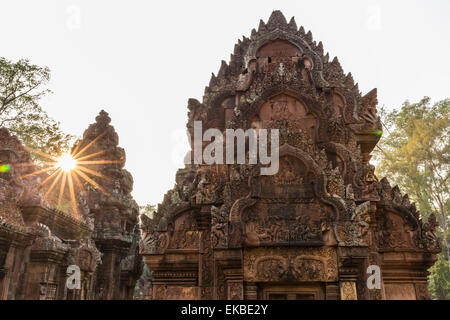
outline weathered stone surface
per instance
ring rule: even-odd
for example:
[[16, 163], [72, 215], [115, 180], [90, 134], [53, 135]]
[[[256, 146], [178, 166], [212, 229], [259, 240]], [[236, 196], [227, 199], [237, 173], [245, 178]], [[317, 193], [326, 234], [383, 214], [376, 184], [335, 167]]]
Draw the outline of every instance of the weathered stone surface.
[[[101, 174], [103, 178], [96, 183], [105, 192], [101, 194], [99, 188], [77, 188], [75, 183], [75, 211], [68, 191], [62, 194], [61, 200], [58, 200], [59, 188], [50, 189], [51, 183], [47, 183], [49, 175], [43, 172], [32, 162], [30, 155], [17, 138], [10, 135], [6, 129], [0, 127], [0, 165], [3, 169], [0, 173], [0, 299], [39, 299], [43, 300], [64, 299], [132, 299], [136, 282], [142, 271], [142, 260], [138, 254], [139, 229], [137, 227], [137, 206], [130, 194], [133, 181], [130, 173], [122, 169], [125, 161], [125, 152], [118, 146], [118, 136], [109, 124], [110, 119], [103, 110], [97, 118], [97, 122], [89, 127], [83, 138], [73, 150], [86, 147], [86, 155], [106, 150], [97, 157], [91, 157], [91, 161], [98, 160], [105, 161], [89, 168]], [[81, 274], [81, 288], [71, 290], [66, 286], [67, 268], [72, 265], [79, 266]]]
[[118, 146], [118, 135], [110, 124], [111, 120], [107, 113], [103, 109], [96, 118], [96, 122], [90, 126], [83, 134], [83, 138], [73, 149], [82, 150], [88, 148], [87, 154], [97, 155], [88, 159], [93, 164], [88, 167], [99, 175], [91, 178], [96, 182], [97, 187], [87, 193], [87, 204], [90, 213], [95, 222], [95, 226], [92, 238], [102, 254], [103, 263], [99, 267], [95, 283], [95, 299], [133, 299], [135, 283], [142, 273], [142, 259], [137, 255], [137, 251], [140, 234], [138, 226], [138, 206], [131, 196], [133, 181], [131, 174], [123, 168], [126, 160], [124, 150]]
[[[223, 60], [217, 76], [213, 74], [202, 101], [189, 99], [187, 129], [194, 138], [194, 121], [202, 121], [203, 130], [215, 128], [223, 132], [227, 129], [280, 129], [280, 171], [272, 176], [259, 176], [259, 164], [189, 165], [178, 171], [175, 187], [167, 193], [153, 218], [143, 217], [143, 237], [140, 244], [140, 251], [152, 272], [151, 279], [153, 299], [187, 298], [192, 299], [292, 298], [297, 299], [360, 299], [427, 298], [426, 271], [434, 262], [440, 249], [435, 232], [436, 224], [434, 219], [424, 224], [415, 208], [397, 187], [391, 188], [386, 179], [378, 180], [369, 161], [371, 152], [380, 138], [381, 124], [376, 110], [377, 100], [376, 88], [362, 96], [350, 73], [345, 74], [337, 58], [330, 60], [328, 53], [324, 55], [322, 42], [313, 41], [312, 33], [298, 28], [293, 18], [288, 24], [281, 12], [274, 11], [266, 24], [262, 20], [257, 30], [253, 30], [250, 37], [238, 41], [228, 64]], [[382, 289], [370, 289], [366, 287], [367, 267], [375, 264], [381, 267]]]

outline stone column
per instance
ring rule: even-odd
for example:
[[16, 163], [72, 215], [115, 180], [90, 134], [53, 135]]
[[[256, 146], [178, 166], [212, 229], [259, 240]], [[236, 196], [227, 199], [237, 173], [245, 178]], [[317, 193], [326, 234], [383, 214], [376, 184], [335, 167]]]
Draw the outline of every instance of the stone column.
[[24, 291], [24, 296], [26, 299], [37, 300], [55, 299], [58, 297], [58, 293], [61, 288], [58, 288], [60, 267], [65, 253], [65, 251], [57, 249], [51, 250], [32, 250], [30, 254], [30, 262], [27, 267], [26, 272]]
[[107, 243], [97, 243], [97, 245], [103, 254], [102, 263], [97, 270], [97, 276], [95, 290], [96, 295], [95, 299], [105, 300], [120, 299], [120, 284], [121, 268], [120, 263], [126, 252], [120, 245], [114, 246], [106, 240]]
[[340, 298], [340, 291], [339, 284], [337, 283], [327, 283], [326, 286], [326, 293], [325, 291], [326, 296], [325, 299], [328, 300], [339, 300]]
[[3, 281], [0, 274], [0, 299], [10, 300], [17, 299], [20, 294], [21, 285], [20, 281], [22, 276], [22, 270], [29, 251], [27, 248], [31, 243], [32, 236], [27, 236], [23, 234], [15, 234], [9, 245], [9, 247], [4, 258], [4, 264], [0, 266], [0, 273], [3, 273]]
[[226, 285], [227, 283], [227, 300], [244, 300], [244, 292], [243, 273], [241, 268], [231, 268], [224, 270]]
[[257, 293], [258, 287], [256, 283], [252, 282], [245, 282], [244, 285], [244, 299], [247, 300], [257, 300]]
[[201, 231], [200, 237], [199, 260], [199, 279], [200, 295], [201, 299], [213, 299], [213, 257], [211, 241], [210, 206], [203, 206], [199, 214], [197, 222]]
[[357, 285], [366, 278], [363, 275], [365, 271], [365, 267], [368, 261], [368, 256], [367, 247], [338, 247], [339, 264], [338, 268], [339, 274], [339, 282], [340, 296], [341, 300], [362, 300], [368, 298], [363, 296], [367, 290], [358, 290]]
[[0, 242], [0, 300], [6, 300], [7, 298], [7, 293], [9, 285], [9, 269], [6, 264], [8, 252], [9, 252], [9, 244], [5, 241], [4, 243]]

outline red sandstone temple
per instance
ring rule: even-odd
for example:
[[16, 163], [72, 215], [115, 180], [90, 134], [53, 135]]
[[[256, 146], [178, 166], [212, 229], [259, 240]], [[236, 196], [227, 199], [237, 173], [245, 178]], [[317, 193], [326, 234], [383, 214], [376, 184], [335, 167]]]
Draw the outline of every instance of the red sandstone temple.
[[[132, 299], [134, 295], [135, 285], [142, 272], [142, 260], [137, 253], [140, 233], [137, 227], [138, 219], [138, 207], [130, 194], [133, 182], [131, 175], [123, 167], [125, 163], [125, 151], [118, 146], [118, 137], [106, 112], [102, 111], [96, 120], [85, 132], [82, 140], [73, 148], [88, 150], [88, 154], [101, 154], [100, 159], [104, 159], [105, 164], [90, 166], [98, 175], [91, 179], [98, 181], [97, 188], [73, 186], [76, 197], [77, 215], [73, 210], [66, 193], [60, 206], [49, 191], [51, 182], [45, 183], [49, 176], [43, 173], [34, 165], [30, 154], [15, 136], [11, 136], [6, 129], [0, 127], [0, 165], [8, 166], [9, 170], [0, 172], [0, 299], [54, 300], [59, 299], [85, 300], [92, 299]], [[79, 266], [81, 274], [80, 289], [71, 289], [66, 285], [68, 276], [68, 267], [73, 265]], [[61, 179], [55, 190], [60, 190]], [[90, 161], [100, 157], [92, 156]], [[100, 192], [100, 188], [107, 192]]]
[[[335, 300], [428, 299], [427, 274], [441, 248], [435, 230], [437, 224], [434, 216], [424, 223], [414, 204], [385, 178], [378, 180], [370, 163], [371, 153], [380, 138], [381, 126], [376, 110], [377, 94], [375, 89], [362, 96], [350, 73], [345, 75], [337, 59], [324, 54], [322, 43], [314, 41], [311, 33], [298, 28], [293, 17], [288, 24], [281, 12], [274, 11], [266, 24], [262, 20], [257, 30], [237, 42], [228, 65], [224, 60], [217, 76], [213, 75], [202, 102], [190, 98], [187, 128], [192, 136], [194, 121], [202, 121], [203, 129], [278, 129], [280, 134], [279, 171], [274, 175], [260, 176], [261, 164], [188, 165], [177, 172], [175, 187], [167, 193], [153, 218], [141, 215], [142, 226], [138, 222], [138, 208], [131, 196], [133, 181], [130, 173], [124, 170], [125, 152], [118, 145], [118, 136], [103, 110], [73, 149], [90, 148], [91, 160], [97, 155], [106, 162], [90, 168], [97, 173], [94, 187], [75, 189], [78, 213], [74, 215], [69, 206], [56, 206], [42, 185], [48, 176], [30, 174], [39, 169], [29, 165], [32, 161], [29, 152], [5, 129], [0, 129], [0, 164], [12, 169], [0, 173], [0, 299], [131, 299], [142, 270], [142, 255], [148, 268], [145, 274], [149, 279], [148, 299], [320, 299]], [[81, 289], [67, 288], [67, 267], [75, 264], [81, 268]], [[373, 267], [381, 269], [379, 288], [368, 286], [367, 280]]]
[[[332, 300], [375, 299], [429, 299], [427, 284], [427, 269], [432, 266], [440, 249], [440, 242], [435, 233], [437, 224], [433, 215], [428, 222], [423, 222], [414, 204], [385, 178], [378, 180], [370, 163], [371, 153], [380, 138], [382, 127], [376, 110], [377, 94], [376, 88], [362, 96], [350, 73], [345, 75], [337, 58], [330, 60], [321, 43], [313, 40], [312, 34], [297, 26], [293, 18], [288, 23], [280, 11], [274, 11], [266, 24], [262, 20], [257, 30], [253, 29], [249, 38], [245, 37], [236, 44], [228, 64], [224, 60], [216, 77], [214, 73], [201, 102], [190, 98], [187, 129], [192, 133], [194, 121], [202, 121], [203, 129], [280, 129], [280, 149], [279, 172], [271, 176], [260, 176], [259, 165], [188, 165], [177, 173], [175, 187], [167, 193], [152, 220], [143, 216], [143, 237], [139, 249], [151, 271], [152, 299], [323, 299]], [[381, 287], [368, 287], [367, 280], [374, 265], [380, 268]]]

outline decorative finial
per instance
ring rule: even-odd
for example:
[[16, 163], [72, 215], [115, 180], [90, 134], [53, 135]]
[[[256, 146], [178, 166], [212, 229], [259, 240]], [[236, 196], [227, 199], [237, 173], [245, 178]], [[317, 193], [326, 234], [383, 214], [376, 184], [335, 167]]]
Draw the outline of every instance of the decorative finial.
[[102, 110], [101, 110], [99, 114], [96, 118], [96, 122], [103, 125], [108, 125], [111, 121], [111, 117], [110, 119], [109, 115], [106, 111]]
[[297, 32], [297, 25], [294, 17], [293, 16], [290, 20], [289, 24], [288, 24], [291, 30], [291, 31], [296, 32]]
[[287, 22], [285, 17], [284, 16], [281, 11], [277, 10], [273, 11], [267, 23], [267, 26], [269, 30], [272, 30], [278, 28], [282, 28], [287, 26]]

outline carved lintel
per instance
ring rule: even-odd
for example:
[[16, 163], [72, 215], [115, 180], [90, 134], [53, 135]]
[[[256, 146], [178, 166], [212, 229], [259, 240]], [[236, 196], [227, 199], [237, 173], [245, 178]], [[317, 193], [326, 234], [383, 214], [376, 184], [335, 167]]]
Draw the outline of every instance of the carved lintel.
[[278, 248], [257, 248], [248, 250], [244, 256], [244, 276], [246, 281], [255, 282], [273, 282], [292, 281], [293, 278], [297, 281], [308, 282], [315, 281], [328, 282], [337, 281], [338, 277], [337, 259], [335, 249], [333, 248], [284, 248], [281, 250]]

